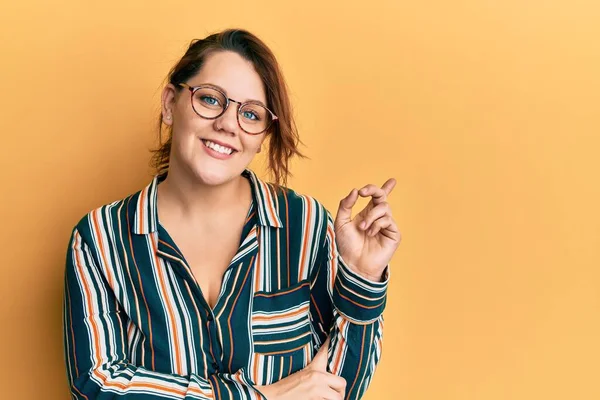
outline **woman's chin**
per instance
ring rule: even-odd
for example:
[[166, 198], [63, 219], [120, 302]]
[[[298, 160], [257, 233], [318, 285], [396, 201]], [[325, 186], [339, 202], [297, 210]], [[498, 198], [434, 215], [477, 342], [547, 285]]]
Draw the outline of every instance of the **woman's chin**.
[[199, 181], [206, 185], [213, 186], [218, 186], [227, 183], [237, 176], [241, 174], [242, 170], [238, 171], [238, 169], [228, 165], [216, 165], [213, 163], [204, 163], [201, 165], [197, 165], [194, 169], [194, 174]]

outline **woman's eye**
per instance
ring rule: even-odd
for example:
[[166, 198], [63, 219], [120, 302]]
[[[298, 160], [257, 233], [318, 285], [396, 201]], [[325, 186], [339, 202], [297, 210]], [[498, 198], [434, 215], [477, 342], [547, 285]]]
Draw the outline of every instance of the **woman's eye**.
[[201, 102], [202, 102], [208, 105], [214, 106], [219, 105], [219, 103], [218, 99], [215, 98], [210, 96], [201, 96], [200, 98]]
[[251, 111], [247, 111], [247, 110], [243, 112], [242, 115], [245, 119], [248, 119], [254, 121], [259, 120], [259, 118], [257, 114]]

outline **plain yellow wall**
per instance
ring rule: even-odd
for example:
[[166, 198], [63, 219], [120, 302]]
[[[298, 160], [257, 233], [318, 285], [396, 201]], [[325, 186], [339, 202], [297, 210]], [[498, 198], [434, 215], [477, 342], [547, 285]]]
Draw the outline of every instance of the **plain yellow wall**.
[[[136, 191], [149, 182], [148, 149], [156, 143], [154, 124], [161, 81], [192, 39], [228, 27], [244, 27], [260, 35], [277, 54], [289, 83], [308, 160], [294, 163], [291, 187], [320, 199], [334, 213], [339, 199], [354, 187], [396, 176], [398, 184], [390, 202], [405, 238], [392, 262], [393, 276], [386, 315], [383, 358], [366, 399], [600, 399], [600, 184], [600, 7], [596, 1], [565, 0], [493, 1], [314, 1], [61, 1], [4, 1], [0, 9], [0, 95], [1, 131], [0, 241], [1, 245], [0, 397], [8, 399], [68, 399], [62, 354], [61, 311], [64, 257], [71, 228], [86, 211]], [[262, 159], [253, 168], [262, 172]]]

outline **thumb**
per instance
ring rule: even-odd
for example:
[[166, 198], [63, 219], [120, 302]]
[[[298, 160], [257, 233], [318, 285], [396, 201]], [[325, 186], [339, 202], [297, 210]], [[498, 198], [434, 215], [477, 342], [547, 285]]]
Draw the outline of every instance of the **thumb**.
[[328, 352], [330, 339], [329, 336], [320, 348], [308, 367], [315, 370], [323, 372], [327, 372], [328, 356]]
[[334, 224], [336, 228], [340, 227], [351, 221], [352, 208], [356, 203], [358, 199], [358, 191], [354, 188], [347, 196], [340, 201], [339, 206], [335, 220]]

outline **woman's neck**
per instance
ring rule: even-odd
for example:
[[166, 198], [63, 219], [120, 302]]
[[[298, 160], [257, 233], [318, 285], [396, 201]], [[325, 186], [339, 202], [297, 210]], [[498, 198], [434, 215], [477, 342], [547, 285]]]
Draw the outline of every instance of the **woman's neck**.
[[247, 209], [251, 200], [251, 189], [248, 180], [240, 175], [230, 181], [218, 186], [204, 184], [179, 172], [170, 170], [166, 178], [158, 187], [159, 221], [162, 216], [172, 219], [191, 222], [226, 217], [232, 213], [239, 213], [239, 208]]

